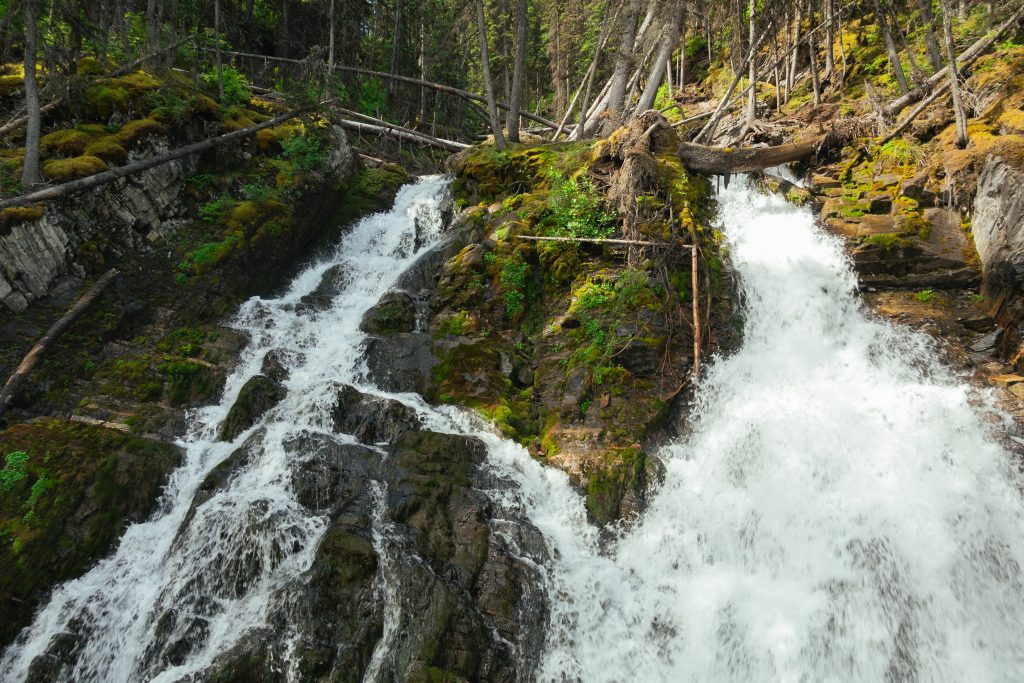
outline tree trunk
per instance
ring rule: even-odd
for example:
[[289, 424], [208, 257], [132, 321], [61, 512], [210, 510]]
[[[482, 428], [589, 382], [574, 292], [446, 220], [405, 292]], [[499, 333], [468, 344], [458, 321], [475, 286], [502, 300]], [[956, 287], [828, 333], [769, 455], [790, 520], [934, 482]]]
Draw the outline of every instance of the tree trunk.
[[620, 48], [617, 56], [608, 96], [608, 109], [614, 111], [621, 111], [623, 107], [628, 84], [629, 77], [633, 69], [637, 26], [642, 0], [630, 0], [629, 11], [626, 16], [620, 43]]
[[787, 76], [786, 103], [788, 104], [791, 93], [795, 85], [798, 61], [800, 52], [797, 48], [800, 42], [800, 36], [802, 25], [802, 4], [797, 2], [791, 57]]
[[214, 13], [216, 52], [216, 64], [219, 100], [223, 104], [224, 96], [223, 67], [221, 50], [220, 19], [220, 0], [214, 0]]
[[505, 143], [495, 97], [489, 62], [487, 34], [483, 0], [476, 0], [476, 9], [480, 48], [481, 62], [481, 68], [484, 81], [489, 116], [496, 147], [499, 151], [505, 149]]
[[[821, 89], [818, 71], [816, 42], [814, 33], [812, 30], [808, 35], [808, 43], [809, 69], [811, 74], [814, 103], [815, 108], [821, 104]], [[814, 5], [814, 0], [808, 0], [808, 14], [813, 28], [815, 18]]]
[[147, 0], [146, 17], [147, 34], [148, 52], [158, 52], [160, 48], [160, 28], [157, 13], [157, 0]]
[[834, 0], [824, 0], [825, 42], [825, 75], [827, 79], [835, 70], [834, 47], [834, 21]]
[[934, 29], [935, 19], [932, 9], [932, 0], [917, 0], [917, 4], [919, 8], [928, 58], [933, 70], [938, 71], [942, 66], [942, 59], [939, 48]]
[[24, 162], [21, 183], [24, 188], [30, 188], [42, 182], [40, 167], [40, 145], [41, 119], [39, 91], [36, 76], [37, 22], [36, 13], [38, 0], [24, 0], [23, 10], [25, 27], [24, 70], [24, 83], [28, 121], [26, 133]]
[[335, 4], [336, 0], [330, 0], [329, 7], [329, 41], [328, 50], [327, 81], [326, 96], [331, 96], [330, 88], [333, 81], [335, 62]]
[[[507, 126], [509, 133], [509, 139], [513, 142], [519, 142], [519, 122], [526, 66], [527, 36], [527, 29], [528, 15], [527, 0], [517, 0], [515, 59], [512, 86], [509, 101], [510, 107], [508, 113]], [[600, 50], [599, 44], [595, 49]]]
[[702, 173], [724, 175], [760, 170], [781, 164], [802, 160], [815, 154], [840, 145], [844, 142], [839, 136], [823, 135], [808, 140], [771, 147], [755, 148], [717, 148], [683, 142], [676, 152], [685, 166], [691, 170]]
[[873, 5], [877, 21], [885, 43], [888, 56], [893, 72], [902, 95], [906, 95], [909, 91], [909, 86], [900, 59], [897, 47], [879, 0], [872, 0]]
[[[748, 63], [748, 68], [749, 72], [748, 79], [752, 87], [749, 89], [746, 116], [745, 129], [749, 130], [753, 128], [756, 120], [756, 57], [752, 57]], [[756, 0], [749, 0], [749, 39], [750, 45], [754, 45], [756, 41], [756, 27], [755, 18]]]
[[672, 21], [665, 26], [657, 53], [654, 58], [645, 88], [640, 97], [635, 111], [637, 115], [653, 107], [660, 86], [665, 76], [665, 68], [670, 68], [671, 54], [678, 39], [682, 21], [682, 14], [674, 11]]
[[968, 145], [969, 139], [967, 128], [966, 116], [962, 99], [956, 62], [956, 54], [952, 31], [950, 0], [941, 0], [940, 6], [942, 11], [944, 40], [948, 63], [948, 75], [956, 123], [956, 146], [962, 149]]

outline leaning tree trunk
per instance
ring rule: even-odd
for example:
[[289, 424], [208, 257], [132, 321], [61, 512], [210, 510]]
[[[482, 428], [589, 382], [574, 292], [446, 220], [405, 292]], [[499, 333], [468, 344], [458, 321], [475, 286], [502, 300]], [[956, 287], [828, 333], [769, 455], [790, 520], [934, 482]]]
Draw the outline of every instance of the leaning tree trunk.
[[942, 66], [942, 60], [934, 29], [935, 19], [932, 9], [932, 0], [916, 0], [921, 14], [921, 22], [924, 32], [924, 36], [927, 55], [933, 70], [939, 70]]
[[510, 107], [508, 112], [507, 125], [510, 141], [519, 143], [519, 121], [526, 66], [527, 34], [528, 13], [527, 0], [518, 0], [517, 6], [515, 58], [511, 89], [509, 100]]
[[901, 63], [897, 46], [890, 30], [883, 10], [878, 0], [872, 0], [874, 9], [880, 30], [883, 36], [889, 60], [902, 96], [909, 92], [909, 86]]
[[146, 13], [146, 21], [147, 35], [148, 51], [152, 53], [160, 52], [160, 29], [157, 8], [157, 0], [147, 0]]
[[608, 109], [614, 111], [622, 111], [630, 74], [633, 68], [637, 26], [642, 0], [630, 0], [629, 12], [626, 17], [620, 43], [620, 48], [617, 56], [608, 94]]
[[23, 10], [25, 25], [24, 71], [24, 83], [28, 121], [26, 132], [24, 162], [21, 183], [25, 189], [39, 184], [43, 181], [40, 170], [40, 143], [41, 119], [39, 91], [36, 76], [37, 22], [36, 14], [37, 0], [24, 0]]
[[965, 112], [960, 89], [955, 48], [952, 31], [951, 13], [952, 9], [948, 0], [941, 0], [941, 8], [943, 19], [943, 25], [944, 41], [949, 64], [948, 73], [956, 124], [956, 145], [960, 148], [966, 147], [969, 141]]
[[500, 150], [504, 150], [505, 142], [499, 117], [489, 63], [488, 44], [483, 0], [476, 0], [477, 18], [481, 59], [481, 68], [484, 81], [489, 116], [496, 147]]
[[676, 43], [681, 29], [682, 17], [681, 12], [674, 12], [671, 23], [666, 26], [662, 35], [658, 51], [653, 61], [645, 88], [640, 97], [634, 113], [638, 114], [651, 108], [654, 104], [658, 90], [665, 75], [666, 68], [671, 68], [671, 54]]

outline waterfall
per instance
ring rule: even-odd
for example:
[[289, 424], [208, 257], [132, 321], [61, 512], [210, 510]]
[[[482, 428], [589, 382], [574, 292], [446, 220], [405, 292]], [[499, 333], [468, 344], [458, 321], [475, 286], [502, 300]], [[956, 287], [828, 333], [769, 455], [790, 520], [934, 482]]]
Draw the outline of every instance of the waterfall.
[[[401, 190], [392, 211], [359, 222], [330, 256], [308, 267], [278, 298], [246, 301], [231, 324], [252, 338], [219, 403], [193, 413], [184, 464], [172, 475], [156, 515], [129, 528], [116, 551], [80, 578], [60, 585], [0, 662], [4, 680], [32, 680], [31, 667], [49, 658], [61, 681], [180, 681], [199, 675], [250, 631], [265, 626], [277, 600], [311, 564], [326, 522], [299, 505], [291, 486], [288, 443], [298, 432], [327, 433], [338, 381], [402, 402], [416, 411], [425, 429], [478, 436], [488, 448], [487, 466], [516, 485], [490, 493], [499, 507], [524, 511], [546, 537], [553, 559], [543, 568], [552, 614], [536, 677], [545, 681], [735, 681], [1024, 680], [1024, 521], [1017, 470], [990, 423], [990, 402], [942, 366], [928, 337], [871, 316], [855, 297], [856, 281], [839, 242], [817, 229], [809, 211], [757, 193], [740, 177], [719, 195], [722, 221], [742, 291], [745, 330], [743, 348], [710, 364], [699, 386], [691, 434], [661, 450], [667, 476], [639, 525], [603, 544], [564, 472], [543, 466], [460, 408], [431, 406], [414, 394], [386, 395], [366, 379], [359, 320], [419, 254], [440, 240], [446, 180], [433, 176]], [[231, 443], [217, 442], [217, 430], [241, 389], [272, 349], [289, 369], [286, 398]], [[365, 679], [390, 681], [389, 659], [402, 633], [387, 545], [388, 524], [374, 513], [374, 539], [383, 567], [378, 577], [385, 623]], [[198, 496], [205, 478], [244, 446], [249, 454], [225, 486]], [[328, 274], [341, 284], [323, 309], [303, 305]], [[288, 678], [299, 680], [282, 647]]]
[[741, 288], [745, 326], [743, 348], [711, 365], [699, 388], [692, 435], [663, 449], [666, 480], [640, 524], [604, 552], [567, 558], [554, 572], [559, 601], [544, 673], [549, 680], [618, 681], [1024, 681], [1024, 520], [1015, 457], [1002, 449], [985, 415], [986, 401], [941, 364], [929, 337], [871, 316], [855, 298], [856, 280], [839, 241], [817, 228], [809, 211], [757, 193], [740, 177], [719, 196], [722, 221]]

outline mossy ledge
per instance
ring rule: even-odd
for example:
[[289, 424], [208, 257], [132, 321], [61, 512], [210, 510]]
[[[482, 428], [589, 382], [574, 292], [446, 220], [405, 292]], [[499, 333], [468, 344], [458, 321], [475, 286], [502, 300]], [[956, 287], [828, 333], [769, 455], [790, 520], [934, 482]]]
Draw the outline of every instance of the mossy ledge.
[[[721, 236], [712, 226], [715, 215], [710, 183], [704, 177], [689, 175], [673, 154], [676, 136], [668, 127], [644, 137], [652, 121], [641, 120], [603, 140], [577, 143], [513, 145], [501, 153], [489, 145], [476, 146], [451, 159], [456, 205], [462, 209], [456, 221], [473, 238], [442, 266], [431, 306], [433, 349], [438, 361], [429, 380], [428, 397], [435, 402], [460, 404], [475, 410], [543, 461], [566, 471], [586, 496], [587, 511], [601, 525], [637, 515], [660, 469], [651, 453], [665, 433], [665, 423], [675, 397], [686, 392], [693, 361], [692, 300], [689, 246], [696, 241], [704, 255], [699, 271], [706, 350], [734, 340], [728, 282], [724, 272]], [[595, 244], [527, 241], [519, 236], [626, 237], [663, 243], [665, 248], [614, 247]]]

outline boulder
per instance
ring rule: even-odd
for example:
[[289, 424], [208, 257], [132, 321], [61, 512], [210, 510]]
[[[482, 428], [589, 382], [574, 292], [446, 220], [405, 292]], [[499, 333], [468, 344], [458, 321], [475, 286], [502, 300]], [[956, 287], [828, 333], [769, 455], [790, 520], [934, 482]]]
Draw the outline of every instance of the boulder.
[[332, 413], [334, 428], [337, 432], [349, 434], [364, 443], [372, 444], [392, 442], [406, 432], [418, 429], [420, 425], [419, 418], [414, 410], [395, 400], [365, 394], [348, 385], [343, 385], [338, 392], [337, 401]]
[[415, 331], [417, 314], [416, 306], [411, 296], [404, 291], [391, 291], [384, 294], [379, 302], [368, 310], [361, 321], [360, 329], [368, 334], [379, 336], [386, 336], [401, 333], [411, 333]]
[[223, 441], [231, 441], [254, 424], [269, 410], [278, 404], [286, 396], [286, 390], [281, 383], [263, 374], [258, 374], [249, 379], [242, 387], [237, 398], [231, 408], [220, 429], [219, 439]]

